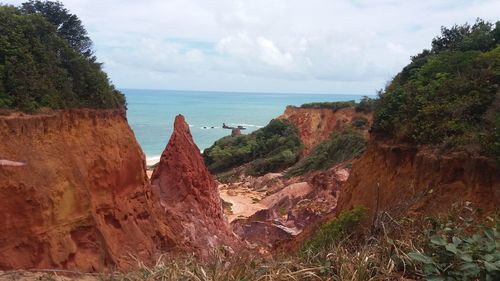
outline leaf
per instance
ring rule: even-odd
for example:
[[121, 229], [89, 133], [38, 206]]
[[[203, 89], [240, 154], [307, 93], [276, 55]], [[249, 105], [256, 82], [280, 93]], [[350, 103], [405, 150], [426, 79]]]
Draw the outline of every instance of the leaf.
[[458, 249], [457, 248], [454, 244], [450, 243], [448, 244], [447, 244], [445, 248], [446, 248], [446, 250], [453, 253], [453, 254], [457, 254], [458, 253]]
[[494, 261], [495, 257], [495, 256], [491, 254], [487, 254], [483, 256], [483, 259], [489, 262], [490, 262]]
[[487, 229], [483, 231], [485, 232], [484, 233], [486, 237], [492, 241], [495, 241], [495, 234], [493, 229]]
[[434, 264], [434, 261], [429, 257], [419, 252], [410, 252], [408, 255], [410, 258], [416, 261], [426, 264]]
[[486, 261], [484, 261], [485, 269], [489, 272], [496, 272], [500, 271], [500, 268], [498, 267], [494, 264]]
[[455, 236], [453, 236], [452, 239], [453, 244], [455, 244], [457, 246], [462, 243], [462, 240], [459, 238]]
[[462, 254], [461, 256], [460, 254], [460, 259], [461, 259], [466, 262], [471, 262], [473, 261], [472, 257], [468, 254]]
[[445, 246], [447, 244], [445, 240], [444, 241], [443, 237], [439, 236], [433, 236], [430, 240], [430, 242], [436, 245], [441, 246]]
[[438, 276], [429, 276], [425, 279], [428, 281], [444, 281], [446, 280], [442, 277]]
[[465, 273], [470, 276], [474, 276], [478, 274], [480, 271], [480, 269], [478, 265], [474, 263], [463, 263], [459, 268], [459, 270], [464, 272]]

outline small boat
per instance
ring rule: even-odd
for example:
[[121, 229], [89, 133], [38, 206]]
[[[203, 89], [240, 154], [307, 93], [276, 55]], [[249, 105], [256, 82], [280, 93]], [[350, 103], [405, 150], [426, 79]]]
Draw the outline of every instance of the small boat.
[[242, 126], [238, 125], [237, 127], [241, 130], [245, 130], [246, 128]]

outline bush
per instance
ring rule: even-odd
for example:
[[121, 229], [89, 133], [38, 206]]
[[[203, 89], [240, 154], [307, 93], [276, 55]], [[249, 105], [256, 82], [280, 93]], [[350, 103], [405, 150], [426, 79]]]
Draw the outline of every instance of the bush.
[[347, 129], [341, 133], [334, 133], [331, 138], [318, 144], [309, 155], [301, 160], [286, 172], [287, 177], [302, 175], [310, 171], [321, 170], [327, 169], [337, 164], [353, 159], [362, 153], [366, 146], [367, 142], [362, 134], [351, 129]]
[[110, 82], [107, 76], [102, 70], [100, 63], [95, 62], [95, 57], [89, 57], [74, 49], [57, 31], [57, 27], [39, 13], [24, 13], [20, 9], [10, 6], [0, 6], [0, 108], [14, 109], [28, 112], [32, 112], [44, 107], [55, 109], [87, 107], [92, 108], [123, 108], [125, 104], [125, 98]]
[[[429, 280], [500, 280], [500, 234], [496, 227], [482, 227], [475, 233], [471, 235], [466, 235], [463, 228], [457, 226], [454, 221], [449, 221], [444, 224], [439, 225], [437, 234], [430, 236], [424, 251], [414, 251], [407, 254], [412, 261], [419, 265], [419, 272]], [[469, 218], [469, 226], [474, 221]]]
[[351, 122], [351, 125], [355, 127], [356, 128], [361, 129], [365, 129], [367, 127], [368, 123], [368, 119], [367, 119], [363, 117], [354, 117]]
[[366, 96], [364, 96], [359, 103], [356, 103], [355, 107], [355, 111], [357, 112], [370, 113], [374, 110], [375, 106], [375, 100], [370, 98]]
[[450, 29], [443, 28], [441, 36], [434, 39], [432, 51], [427, 50], [412, 58], [412, 62], [401, 71], [380, 94], [374, 116], [373, 131], [381, 135], [388, 136], [413, 143], [452, 148], [475, 147], [484, 154], [500, 158], [500, 154], [497, 149], [497, 141], [500, 130], [493, 112], [498, 111], [500, 100], [499, 90], [500, 80], [500, 48], [499, 44], [500, 22], [495, 25], [478, 20], [475, 25], [454, 26]]
[[270, 172], [278, 171], [292, 165], [298, 160], [302, 147], [297, 128], [287, 120], [276, 120], [271, 121], [268, 125], [263, 128], [259, 129], [248, 135], [232, 136], [225, 137], [217, 141], [209, 148], [202, 153], [206, 164], [211, 172], [216, 173], [220, 173], [245, 164], [249, 164], [246, 171], [248, 175], [261, 175]]
[[328, 102], [321, 102], [307, 103], [300, 106], [300, 108], [305, 108], [324, 109], [330, 109], [334, 111], [344, 108], [355, 107], [356, 103], [353, 99], [352, 101], [348, 101]]
[[318, 229], [313, 237], [305, 242], [301, 250], [303, 252], [315, 252], [324, 249], [330, 248], [351, 234], [367, 217], [367, 208], [358, 205], [351, 210], [343, 212], [335, 219], [323, 225]]

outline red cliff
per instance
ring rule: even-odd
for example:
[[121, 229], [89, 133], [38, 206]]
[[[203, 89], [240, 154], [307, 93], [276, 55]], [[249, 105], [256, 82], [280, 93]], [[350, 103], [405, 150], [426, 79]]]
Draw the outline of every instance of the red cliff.
[[175, 229], [177, 238], [180, 241], [194, 252], [202, 256], [206, 256], [212, 251], [221, 247], [226, 246], [233, 248], [238, 244], [236, 237], [230, 230], [224, 218], [217, 185], [205, 165], [199, 149], [193, 141], [189, 128], [182, 115], [178, 115], [175, 119], [174, 130], [166, 148], [163, 153], [160, 160], [151, 177], [151, 183], [154, 191], [159, 197], [169, 220], [179, 223], [182, 227]]
[[351, 125], [352, 121], [356, 119], [364, 119], [368, 123], [364, 126], [365, 130], [365, 135], [368, 139], [368, 133], [367, 129], [371, 126], [372, 118], [372, 113], [367, 114], [362, 112], [356, 112], [353, 107], [343, 108], [335, 110], [324, 108], [303, 108], [291, 106], [288, 106], [283, 114], [278, 119], [287, 119], [297, 127], [299, 131], [299, 134], [304, 146], [304, 156], [309, 154], [316, 145], [330, 137], [333, 132], [340, 132], [347, 126]]
[[145, 172], [144, 156], [128, 124], [123, 112], [107, 110], [70, 110], [42, 115], [17, 115], [0, 117], [0, 158], [3, 163], [0, 167], [0, 220], [2, 224], [0, 235], [0, 269], [37, 268], [55, 268], [78, 269], [84, 271], [95, 271], [113, 267], [124, 269], [136, 266], [133, 256], [146, 262], [154, 259], [155, 255], [173, 248], [176, 244], [169, 232], [169, 228], [159, 220], [160, 208], [152, 198]]
[[391, 144], [386, 142], [373, 140], [369, 145], [366, 152], [355, 162], [348, 180], [341, 193], [338, 204], [339, 212], [357, 205], [363, 205], [369, 208], [371, 218], [386, 212], [393, 217], [410, 213], [419, 213], [427, 215], [448, 212], [453, 204], [467, 201], [486, 212], [497, 211], [500, 200], [500, 172], [494, 160], [479, 156], [471, 155], [465, 152], [444, 153], [424, 148], [401, 144]]

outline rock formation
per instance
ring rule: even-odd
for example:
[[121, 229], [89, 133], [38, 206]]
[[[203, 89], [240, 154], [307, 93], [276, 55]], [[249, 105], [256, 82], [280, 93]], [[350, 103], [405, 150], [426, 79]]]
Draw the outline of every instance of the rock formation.
[[239, 128], [233, 128], [231, 132], [231, 136], [233, 137], [241, 135], [241, 129]]
[[368, 138], [368, 129], [372, 121], [372, 114], [366, 114], [362, 112], [356, 112], [353, 107], [339, 109], [335, 111], [331, 109], [307, 108], [303, 108], [288, 106], [283, 114], [279, 118], [288, 120], [298, 128], [301, 140], [304, 145], [303, 155], [308, 155], [317, 144], [329, 138], [334, 131], [342, 131], [345, 126], [350, 125], [354, 119], [359, 118], [366, 119], [367, 123], [364, 127], [365, 136]]
[[77, 269], [84, 271], [97, 271], [112, 267], [123, 269], [137, 266], [131, 255], [145, 262], [151, 261], [157, 255], [173, 248], [176, 244], [168, 227], [159, 220], [160, 207], [152, 198], [145, 172], [144, 156], [127, 122], [124, 112], [107, 110], [69, 110], [43, 115], [24, 115], [20, 114], [0, 117], [0, 158], [5, 159], [0, 166], [0, 220], [2, 224], [0, 235], [0, 269], [39, 268], [54, 268]]
[[354, 163], [351, 174], [341, 193], [338, 204], [338, 211], [349, 209], [357, 205], [364, 205], [369, 209], [370, 217], [379, 216], [386, 212], [393, 217], [410, 213], [421, 213], [427, 215], [448, 212], [453, 204], [468, 201], [485, 212], [497, 211], [500, 200], [500, 171], [494, 160], [485, 157], [470, 155], [466, 152], [442, 153], [428, 149], [402, 144], [392, 144], [387, 142], [373, 140], [369, 145], [366, 152]]
[[151, 181], [152, 187], [156, 194], [160, 197], [161, 203], [170, 221], [175, 221], [183, 226], [176, 231], [177, 238], [196, 253], [206, 256], [213, 250], [226, 246], [233, 248], [239, 246], [235, 235], [230, 231], [223, 215], [222, 207], [217, 185], [205, 165], [199, 149], [193, 141], [189, 128], [182, 115], [177, 115], [175, 120], [173, 133], [162, 155], [159, 163], [152, 174]]

